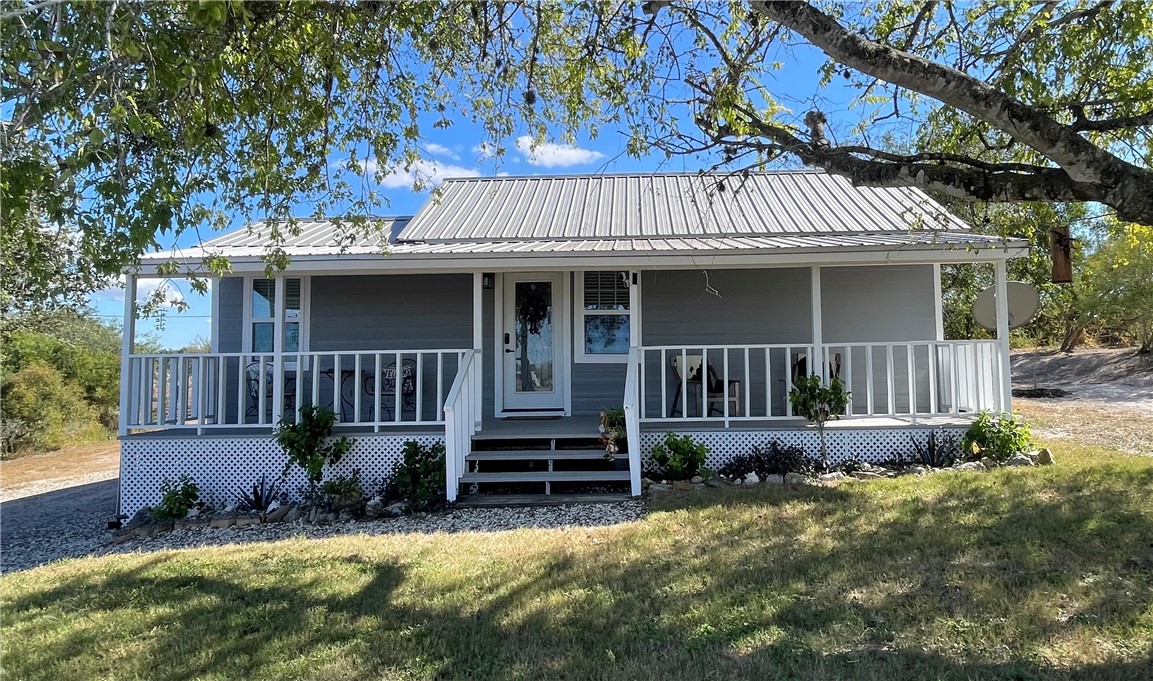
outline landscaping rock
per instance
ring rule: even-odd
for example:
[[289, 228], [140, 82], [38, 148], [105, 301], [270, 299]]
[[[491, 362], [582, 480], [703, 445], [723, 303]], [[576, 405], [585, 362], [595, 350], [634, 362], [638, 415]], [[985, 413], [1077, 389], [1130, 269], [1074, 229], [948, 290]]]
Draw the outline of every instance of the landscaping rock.
[[754, 472], [750, 472], [744, 476], [744, 480], [743, 483], [747, 485], [755, 485], [759, 483], [760, 479], [758, 475]]
[[385, 504], [383, 498], [379, 494], [369, 499], [365, 504], [365, 516], [372, 519], [383, 517], [385, 512]]
[[703, 491], [707, 486], [703, 483], [694, 483], [691, 485], [694, 492], [698, 492]]
[[847, 477], [841, 470], [832, 472], [820, 475], [818, 479], [820, 482], [828, 484], [842, 481]]
[[290, 512], [297, 509], [294, 505], [287, 505], [281, 506], [267, 513], [265, 520], [271, 523], [277, 523], [285, 521]]
[[734, 479], [728, 481], [730, 485], [736, 486], [740, 486], [744, 484], [744, 481], [740, 478], [732, 478]]
[[973, 471], [982, 472], [987, 470], [984, 464], [978, 461], [971, 461], [955, 464], [952, 468], [958, 471]]
[[704, 482], [704, 478], [700, 475], [696, 475], [691, 478], [690, 482], [695, 485], [700, 484]]
[[388, 517], [398, 517], [406, 514], [409, 510], [409, 505], [407, 501], [400, 501], [387, 506], [384, 510], [384, 515]]
[[[764, 484], [784, 484], [785, 480], [785, 476], [778, 474], [771, 474], [766, 476], [764, 480]], [[746, 480], [746, 484], [748, 484], [747, 479]]]
[[242, 516], [235, 519], [234, 525], [237, 527], [242, 527], [252, 525], [257, 525], [261, 523], [261, 519], [256, 516]]
[[879, 473], [868, 470], [858, 470], [860, 471], [855, 471], [850, 475], [854, 478], [862, 480], [880, 479], [886, 476]]
[[1024, 454], [1016, 454], [1004, 463], [1005, 466], [1014, 467], [1030, 467], [1034, 465], [1033, 460], [1028, 456]]
[[682, 491], [691, 491], [693, 487], [691, 482], [682, 480], [672, 481], [672, 487], [677, 490]]
[[988, 471], [998, 467], [998, 463], [993, 459], [989, 457], [983, 457], [980, 461], [985, 467]]
[[710, 487], [719, 488], [727, 487], [732, 484], [727, 481], [719, 476], [715, 476], [708, 479], [705, 484]]
[[303, 512], [300, 507], [296, 506], [291, 506], [287, 514], [284, 518], [284, 522], [289, 523], [295, 522], [301, 518], [303, 514]]
[[673, 491], [673, 486], [669, 484], [659, 483], [654, 483], [648, 488], [651, 493], [658, 493], [669, 492]]
[[646, 477], [641, 480], [642, 491], [647, 489], [656, 482]]
[[809, 484], [809, 479], [804, 475], [794, 472], [789, 472], [784, 476], [783, 481], [784, 483], [792, 485], [802, 485]]
[[128, 530], [147, 525], [153, 522], [152, 508], [147, 506], [138, 510], [124, 527], [124, 529]]
[[1035, 463], [1039, 465], [1055, 465], [1055, 460], [1051, 452], [1047, 447], [1038, 451]]
[[212, 519], [209, 524], [212, 528], [227, 528], [235, 525], [237, 519], [234, 517], [218, 517]]
[[929, 474], [929, 470], [925, 467], [917, 465], [907, 467], [901, 474], [904, 475], [909, 475], [924, 476]]

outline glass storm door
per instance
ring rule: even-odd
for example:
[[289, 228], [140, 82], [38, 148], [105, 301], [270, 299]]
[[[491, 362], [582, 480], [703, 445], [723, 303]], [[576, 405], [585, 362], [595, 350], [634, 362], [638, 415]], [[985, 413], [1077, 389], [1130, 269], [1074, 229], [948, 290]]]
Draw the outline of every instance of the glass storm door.
[[504, 281], [504, 329], [501, 335], [503, 342], [499, 350], [503, 358], [503, 410], [507, 412], [532, 411], [556, 411], [565, 409], [565, 391], [567, 384], [562, 346], [564, 330], [561, 274], [507, 274]]

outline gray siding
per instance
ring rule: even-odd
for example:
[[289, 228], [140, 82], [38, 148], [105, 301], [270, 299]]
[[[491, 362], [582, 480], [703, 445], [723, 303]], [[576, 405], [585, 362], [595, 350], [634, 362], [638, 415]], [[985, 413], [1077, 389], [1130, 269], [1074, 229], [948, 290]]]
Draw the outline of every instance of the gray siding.
[[[642, 343], [647, 346], [674, 345], [733, 345], [807, 343], [811, 340], [810, 270], [806, 268], [663, 271], [644, 272], [642, 282]], [[648, 352], [645, 359], [646, 413], [652, 415], [669, 414], [677, 391], [673, 372], [666, 366], [666, 404], [661, 404], [661, 366], [671, 358]], [[763, 353], [751, 353], [748, 374], [752, 384], [750, 414], [765, 413], [765, 363]], [[773, 414], [783, 414], [785, 353], [779, 349], [770, 358], [774, 373]], [[744, 352], [729, 354], [728, 377], [744, 381], [745, 371]], [[718, 376], [724, 373], [725, 359], [718, 350], [708, 358]], [[690, 390], [690, 415], [699, 412], [693, 406], [698, 394]], [[742, 392], [751, 387], [742, 384]]]
[[[864, 343], [933, 340], [936, 332], [933, 269], [931, 265], [894, 265], [888, 266], [822, 268], [822, 287], [823, 335], [825, 343]], [[850, 351], [841, 351], [842, 376], [847, 380], [853, 393], [854, 412], [864, 413], [867, 407], [868, 382], [866, 358], [871, 350], [864, 348], [855, 348]], [[908, 413], [909, 409], [909, 356], [903, 348], [896, 348], [893, 355], [894, 379], [892, 402], [895, 411]], [[889, 353], [882, 347], [872, 348], [874, 410], [885, 411], [889, 403], [888, 383], [885, 373]], [[928, 378], [929, 350], [920, 346], [913, 350], [914, 384], [918, 409], [929, 409]]]
[[470, 348], [472, 343], [472, 277], [468, 274], [446, 274], [442, 275], [382, 275], [313, 277], [310, 316], [310, 351], [340, 351], [345, 350]]
[[861, 267], [824, 267], [821, 271], [823, 337], [825, 342], [858, 342], [932, 340], [935, 334], [933, 269], [931, 265], [893, 265]]
[[244, 278], [240, 277], [223, 277], [214, 292], [219, 298], [219, 319], [213, 320], [218, 326], [219, 352], [242, 352]]
[[645, 271], [642, 280], [642, 338], [644, 345], [687, 344], [760, 344], [809, 342], [811, 335], [809, 294], [810, 274], [808, 268], [783, 268], [779, 269]]

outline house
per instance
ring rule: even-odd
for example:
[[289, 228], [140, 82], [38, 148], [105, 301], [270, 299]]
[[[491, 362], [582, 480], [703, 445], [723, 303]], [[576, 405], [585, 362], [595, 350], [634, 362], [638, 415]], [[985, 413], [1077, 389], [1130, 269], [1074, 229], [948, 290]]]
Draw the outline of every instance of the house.
[[[1027, 243], [976, 234], [918, 189], [861, 188], [824, 172], [788, 171], [725, 179], [699, 174], [587, 175], [453, 179], [412, 217], [380, 218], [377, 231], [336, 239], [328, 221], [303, 221], [281, 246], [292, 263], [272, 280], [264, 277], [271, 226], [260, 223], [179, 253], [146, 257], [126, 278], [131, 302], [138, 278], [158, 275], [171, 260], [190, 267], [215, 254], [229, 258], [233, 273], [214, 281], [212, 353], [151, 355], [132, 353], [132, 303], [126, 308], [121, 407], [121, 512], [155, 502], [161, 480], [187, 473], [220, 499], [255, 480], [280, 474], [284, 458], [270, 437], [274, 424], [306, 403], [327, 405], [356, 444], [339, 470], [358, 468], [369, 481], [389, 474], [406, 439], [446, 444], [449, 499], [478, 485], [524, 483], [615, 482], [635, 496], [652, 446], [666, 431], [689, 432], [710, 446], [710, 467], [771, 438], [816, 449], [815, 433], [792, 413], [787, 396], [794, 380], [811, 372], [841, 378], [853, 395], [845, 415], [829, 430], [830, 449], [841, 456], [878, 461], [906, 451], [932, 428], [964, 429], [976, 411], [1010, 409], [1007, 309], [999, 305], [997, 340], [946, 340], [943, 334], [940, 266], [949, 262], [992, 267], [999, 291], [1006, 290], [1006, 259], [1025, 255]], [[630, 448], [618, 471], [591, 471], [566, 465], [589, 454], [565, 449], [570, 440], [594, 438], [600, 410], [624, 407]], [[514, 446], [518, 438], [542, 448], [547, 455]], [[482, 444], [497, 441], [506, 458]], [[526, 466], [504, 465], [519, 456]]]

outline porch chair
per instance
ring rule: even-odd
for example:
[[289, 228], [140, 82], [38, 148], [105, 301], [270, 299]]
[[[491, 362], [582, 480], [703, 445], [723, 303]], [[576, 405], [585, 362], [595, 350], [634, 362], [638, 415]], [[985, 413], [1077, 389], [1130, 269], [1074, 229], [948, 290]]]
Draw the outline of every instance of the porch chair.
[[[403, 420], [404, 411], [412, 411], [415, 420], [417, 409], [415, 398], [416, 394], [417, 368], [416, 361], [411, 359], [404, 359], [401, 363], [401, 412], [398, 416], [398, 420]], [[393, 409], [396, 403], [397, 377], [397, 364], [393, 361], [382, 370], [380, 379], [381, 393], [379, 397], [381, 409], [387, 414], [388, 421], [393, 419]], [[376, 384], [375, 376], [370, 373], [364, 377], [363, 385], [365, 393], [371, 398], [375, 398]], [[374, 403], [370, 400], [370, 405]]]
[[[254, 418], [259, 414], [261, 374], [261, 363], [257, 361], [252, 361], [245, 367], [245, 377], [248, 399], [246, 410], [246, 418]], [[284, 377], [284, 406], [283, 413], [295, 415], [295, 376], [287, 373]], [[267, 408], [271, 409], [275, 388], [275, 375], [273, 363], [264, 362], [264, 371], [265, 397]]]
[[[707, 367], [708, 384], [707, 388], [708, 416], [715, 412], [724, 416], [724, 402], [729, 402], [731, 406], [729, 412], [730, 416], [741, 416], [741, 381], [737, 379], [721, 380], [711, 363]], [[682, 407], [682, 384], [686, 384], [688, 389], [695, 389], [698, 399], [694, 401], [699, 403], [699, 396], [704, 388], [701, 369], [703, 362], [702, 355], [685, 355], [686, 374], [682, 374], [680, 365], [681, 355], [673, 355], [670, 360], [676, 385], [672, 404], [670, 408], [670, 417], [677, 413], [684, 413]]]

